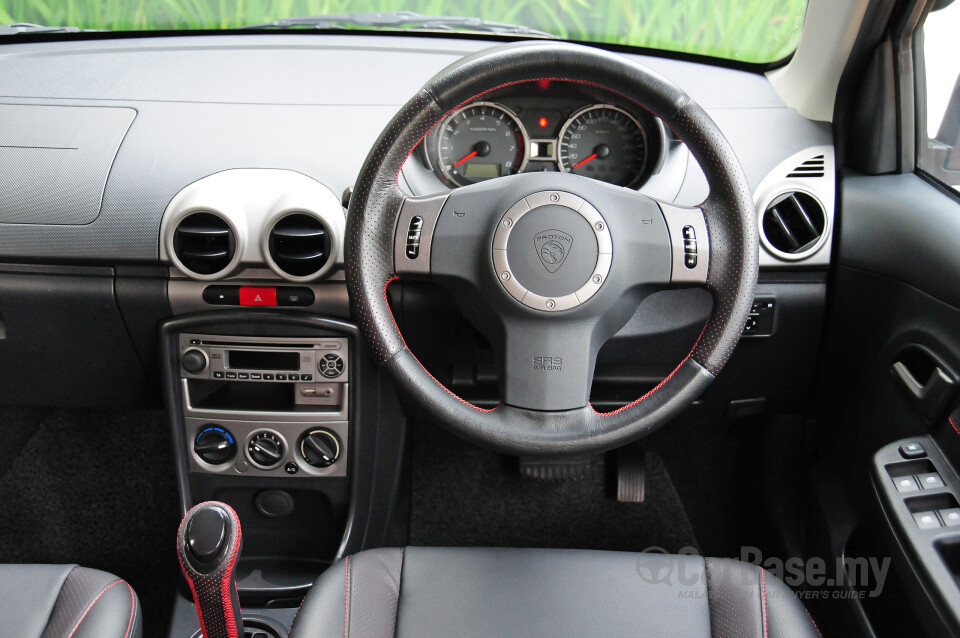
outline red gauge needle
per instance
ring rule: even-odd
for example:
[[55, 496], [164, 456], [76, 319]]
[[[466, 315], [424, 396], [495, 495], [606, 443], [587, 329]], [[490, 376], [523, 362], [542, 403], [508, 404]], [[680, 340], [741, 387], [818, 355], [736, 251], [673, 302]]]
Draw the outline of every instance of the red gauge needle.
[[464, 157], [453, 164], [454, 167], [458, 166], [461, 164], [478, 155], [478, 151], [473, 151]]
[[573, 169], [576, 169], [599, 157], [597, 153], [593, 153], [593, 154], [589, 156], [583, 160], [573, 166]]

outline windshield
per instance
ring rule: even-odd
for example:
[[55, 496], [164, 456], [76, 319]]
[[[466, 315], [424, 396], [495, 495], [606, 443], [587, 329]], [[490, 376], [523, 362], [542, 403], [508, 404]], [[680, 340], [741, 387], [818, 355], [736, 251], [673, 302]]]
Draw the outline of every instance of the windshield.
[[806, 8], [806, 0], [237, 0], [231, 2], [216, 0], [0, 0], [0, 23], [27, 23], [115, 31], [225, 29], [272, 22], [286, 18], [334, 14], [347, 19], [349, 14], [376, 12], [415, 12], [435, 19], [430, 22], [384, 25], [338, 20], [336, 25], [315, 25], [323, 28], [442, 29], [490, 31], [463, 24], [444, 25], [435, 20], [436, 16], [478, 18], [485, 21], [518, 25], [566, 39], [649, 48], [724, 58], [749, 63], [769, 63], [788, 57], [796, 48]]

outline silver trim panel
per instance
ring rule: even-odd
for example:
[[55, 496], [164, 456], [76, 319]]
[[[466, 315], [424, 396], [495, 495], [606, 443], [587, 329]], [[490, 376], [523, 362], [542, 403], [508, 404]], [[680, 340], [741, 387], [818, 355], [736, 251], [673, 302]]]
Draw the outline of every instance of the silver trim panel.
[[[671, 283], [700, 284], [706, 283], [709, 270], [710, 252], [710, 240], [704, 216], [702, 210], [698, 208], [686, 208], [663, 202], [658, 202], [666, 221], [671, 243], [672, 259]], [[683, 228], [687, 226], [692, 226], [696, 234], [697, 252], [697, 265], [693, 268], [687, 268], [685, 264], [685, 252]]]
[[[438, 219], [449, 193], [443, 193], [438, 195], [406, 198], [402, 204], [395, 231], [394, 244], [394, 271], [399, 274], [429, 274], [432, 239]], [[423, 221], [420, 229], [419, 252], [416, 258], [412, 259], [406, 256], [407, 236], [411, 221], [414, 217], [420, 217]]]

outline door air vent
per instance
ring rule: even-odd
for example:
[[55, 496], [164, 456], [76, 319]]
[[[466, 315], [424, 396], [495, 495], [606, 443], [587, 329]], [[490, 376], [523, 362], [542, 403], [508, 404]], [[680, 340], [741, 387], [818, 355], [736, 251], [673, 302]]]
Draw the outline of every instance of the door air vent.
[[827, 221], [825, 210], [819, 200], [807, 193], [800, 191], [791, 191], [778, 196], [768, 204], [761, 217], [761, 234], [767, 247], [782, 257], [793, 260], [803, 259], [817, 250], [825, 236]]
[[304, 213], [293, 213], [280, 218], [273, 226], [268, 236], [267, 247], [270, 265], [282, 276], [288, 279], [299, 280], [312, 279], [326, 271], [332, 249], [331, 236], [325, 224], [315, 216]]
[[181, 266], [191, 274], [207, 277], [221, 273], [227, 269], [233, 260], [236, 249], [236, 239], [230, 226], [222, 217], [210, 212], [195, 212], [184, 217], [175, 229], [172, 242], [172, 249]]
[[825, 164], [825, 158], [822, 153], [809, 159], [793, 169], [787, 176], [789, 178], [818, 178], [824, 176]]

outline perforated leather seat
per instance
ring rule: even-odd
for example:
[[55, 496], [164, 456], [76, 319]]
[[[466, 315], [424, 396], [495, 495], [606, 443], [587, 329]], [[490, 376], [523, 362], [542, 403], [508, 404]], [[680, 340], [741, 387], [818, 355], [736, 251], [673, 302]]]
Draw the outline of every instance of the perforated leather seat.
[[143, 629], [139, 601], [133, 590], [125, 581], [105, 572], [72, 565], [9, 565], [0, 565], [0, 635], [21, 638], [139, 638]]
[[736, 561], [686, 556], [572, 550], [416, 548], [367, 550], [335, 564], [323, 574], [303, 602], [290, 633], [291, 638], [364, 637], [496, 637], [509, 636], [592, 637], [655, 636], [707, 638], [815, 638], [820, 635], [807, 611], [786, 585], [758, 567]]

